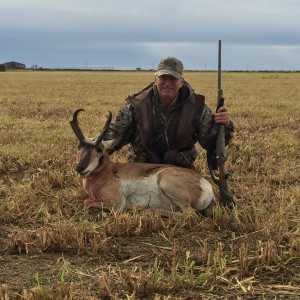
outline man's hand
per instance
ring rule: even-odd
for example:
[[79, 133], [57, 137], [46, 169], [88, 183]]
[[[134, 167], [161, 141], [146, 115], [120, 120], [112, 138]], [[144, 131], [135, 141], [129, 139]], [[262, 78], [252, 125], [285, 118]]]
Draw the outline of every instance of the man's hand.
[[221, 106], [223, 107], [220, 107], [215, 115], [214, 121], [219, 124], [223, 124], [226, 128], [229, 124], [230, 120], [230, 113], [227, 107], [225, 106]]

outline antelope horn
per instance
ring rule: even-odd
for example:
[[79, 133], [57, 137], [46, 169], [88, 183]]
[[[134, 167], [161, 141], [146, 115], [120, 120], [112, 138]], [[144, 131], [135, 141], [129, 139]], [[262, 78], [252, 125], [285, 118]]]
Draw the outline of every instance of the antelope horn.
[[97, 138], [94, 144], [96, 145], [94, 146], [98, 146], [102, 141], [107, 131], [112, 119], [112, 114], [109, 110], [108, 113], [107, 120], [103, 129], [99, 136]]
[[85, 138], [79, 126], [78, 122], [77, 117], [80, 111], [85, 111], [82, 109], [78, 109], [74, 112], [73, 116], [73, 120], [69, 122], [71, 123], [70, 124], [75, 134], [80, 142], [83, 142]]

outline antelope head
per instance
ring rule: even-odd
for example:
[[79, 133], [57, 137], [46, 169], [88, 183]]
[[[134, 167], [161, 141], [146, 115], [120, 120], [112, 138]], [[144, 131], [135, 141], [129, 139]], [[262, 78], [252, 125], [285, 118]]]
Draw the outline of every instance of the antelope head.
[[79, 109], [74, 112], [72, 121], [69, 122], [75, 134], [79, 141], [79, 153], [78, 162], [76, 167], [76, 171], [82, 176], [86, 176], [96, 169], [99, 165], [103, 164], [104, 158], [107, 155], [102, 144], [102, 141], [111, 122], [112, 118], [112, 114], [109, 110], [108, 114], [108, 118], [104, 127], [102, 131], [95, 140], [86, 138], [82, 132], [78, 123], [78, 115], [80, 111], [84, 111], [83, 109]]

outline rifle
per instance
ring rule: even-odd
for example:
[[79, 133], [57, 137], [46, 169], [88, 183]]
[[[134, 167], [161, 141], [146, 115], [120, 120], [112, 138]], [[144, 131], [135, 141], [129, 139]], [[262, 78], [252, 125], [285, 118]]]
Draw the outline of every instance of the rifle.
[[[226, 170], [225, 165], [227, 158], [225, 150], [225, 125], [221, 124], [214, 123], [211, 136], [208, 138], [207, 161], [210, 174], [213, 181], [219, 188], [219, 199], [221, 204], [230, 208], [234, 208], [235, 202], [233, 196], [229, 193], [227, 181], [230, 175]], [[221, 40], [219, 40], [218, 59], [218, 96], [216, 113], [220, 107], [224, 106], [224, 100], [223, 91], [221, 87]], [[219, 170], [219, 178], [215, 174], [215, 170]]]

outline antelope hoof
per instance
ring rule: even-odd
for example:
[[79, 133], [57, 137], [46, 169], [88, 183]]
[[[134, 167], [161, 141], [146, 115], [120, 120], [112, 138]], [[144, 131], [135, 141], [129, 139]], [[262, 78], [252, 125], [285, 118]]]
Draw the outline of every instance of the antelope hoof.
[[213, 215], [213, 211], [216, 204], [215, 200], [212, 200], [210, 204], [209, 203], [208, 207], [203, 210], [198, 211], [197, 213], [205, 217], [212, 217]]

